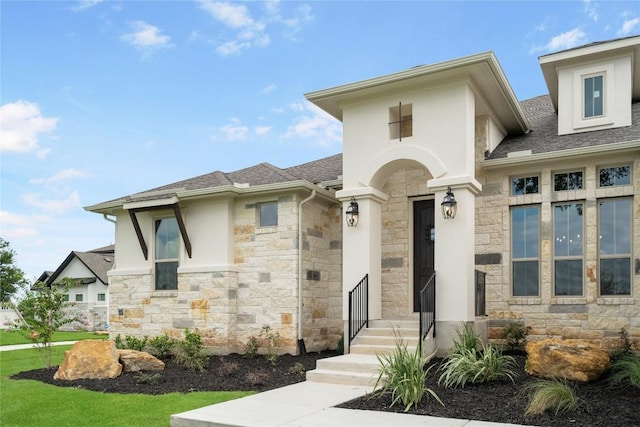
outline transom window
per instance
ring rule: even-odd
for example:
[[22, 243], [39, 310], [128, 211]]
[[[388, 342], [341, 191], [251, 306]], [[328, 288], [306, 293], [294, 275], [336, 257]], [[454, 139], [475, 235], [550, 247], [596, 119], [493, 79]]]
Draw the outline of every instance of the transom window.
[[278, 226], [278, 202], [270, 202], [268, 203], [263, 203], [259, 205], [259, 223], [260, 227]]
[[539, 206], [527, 206], [523, 207], [512, 208], [511, 213], [512, 251], [512, 290], [513, 296], [539, 296]]
[[603, 85], [604, 79], [603, 75], [598, 75], [596, 76], [588, 77], [584, 79], [584, 118], [596, 117], [604, 115], [603, 106]]
[[400, 139], [412, 136], [412, 104], [405, 104], [399, 103], [399, 105], [389, 108], [389, 127], [390, 139]]
[[179, 252], [179, 230], [176, 218], [169, 218], [159, 219], [155, 221], [155, 282], [156, 290], [166, 290], [177, 289], [178, 280], [177, 275]]
[[554, 173], [554, 191], [578, 190], [583, 188], [583, 172], [579, 171], [575, 172], [570, 172]]
[[599, 227], [599, 262], [600, 294], [604, 296], [617, 295], [631, 295], [631, 210], [632, 204], [630, 199], [599, 200], [599, 213], [598, 217]]
[[558, 296], [579, 296], [583, 294], [583, 217], [584, 207], [582, 203], [556, 204], [553, 211], [554, 241], [554, 293]]
[[537, 194], [539, 191], [539, 176], [531, 176], [529, 177], [520, 177], [512, 178], [511, 187], [511, 196], [530, 194]]
[[627, 165], [628, 166], [608, 167], [599, 169], [599, 186], [602, 187], [614, 186], [627, 185], [631, 184], [631, 167]]

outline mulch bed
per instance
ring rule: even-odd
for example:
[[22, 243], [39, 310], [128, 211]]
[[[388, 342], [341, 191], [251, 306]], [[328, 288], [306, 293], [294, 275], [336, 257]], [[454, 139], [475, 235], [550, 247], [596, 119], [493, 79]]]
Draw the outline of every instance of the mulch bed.
[[[605, 378], [589, 384], [576, 385], [576, 391], [581, 400], [579, 408], [569, 413], [556, 415], [552, 413], [524, 417], [526, 402], [520, 392], [524, 386], [535, 379], [524, 373], [525, 356], [516, 356], [520, 373], [514, 382], [504, 381], [470, 386], [460, 389], [446, 389], [437, 385], [437, 366], [430, 371], [428, 387], [435, 391], [446, 406], [441, 405], [432, 398], [425, 397], [418, 407], [408, 412], [413, 414], [552, 427], [560, 426], [625, 427], [640, 426], [640, 393], [632, 389], [614, 389], [609, 387]], [[119, 378], [104, 380], [53, 381], [54, 369], [42, 369], [19, 373], [10, 378], [15, 379], [33, 379], [58, 386], [79, 388], [101, 392], [161, 394], [172, 392], [217, 391], [264, 391], [303, 381], [305, 377], [304, 371], [314, 369], [316, 360], [320, 358], [335, 356], [335, 352], [326, 351], [297, 356], [284, 355], [279, 357], [274, 366], [263, 357], [248, 358], [238, 354], [211, 357], [206, 372], [190, 371], [177, 365], [170, 359], [165, 361], [166, 367], [157, 377], [149, 373], [123, 373]], [[399, 412], [405, 409], [400, 406], [389, 407], [391, 400], [389, 396], [376, 395], [364, 397], [339, 405], [344, 408]], [[440, 364], [442, 359], [434, 359], [430, 364]]]

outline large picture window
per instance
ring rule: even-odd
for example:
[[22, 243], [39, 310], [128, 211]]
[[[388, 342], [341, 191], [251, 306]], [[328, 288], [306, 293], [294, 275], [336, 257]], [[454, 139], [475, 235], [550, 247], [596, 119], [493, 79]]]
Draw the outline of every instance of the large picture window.
[[553, 215], [554, 235], [554, 293], [558, 296], [582, 296], [583, 290], [583, 203], [572, 203], [570, 204], [554, 205]]
[[176, 218], [163, 218], [155, 221], [155, 278], [156, 290], [166, 290], [177, 289], [178, 280], [177, 279], [177, 273], [179, 253], [179, 230]]
[[539, 296], [539, 206], [527, 206], [512, 208], [511, 213], [512, 253], [512, 288], [513, 296]]
[[599, 264], [600, 294], [604, 296], [619, 295], [631, 295], [631, 210], [632, 204], [630, 199], [613, 199], [611, 200], [600, 200], [599, 205]]

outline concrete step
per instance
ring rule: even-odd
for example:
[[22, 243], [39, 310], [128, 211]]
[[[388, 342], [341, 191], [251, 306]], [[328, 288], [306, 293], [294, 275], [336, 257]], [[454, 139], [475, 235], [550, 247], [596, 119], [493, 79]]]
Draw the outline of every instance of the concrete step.
[[363, 333], [368, 336], [389, 336], [393, 337], [397, 336], [402, 338], [407, 337], [417, 337], [419, 334], [419, 328], [396, 328], [398, 329], [383, 327], [370, 327], [362, 330], [358, 336], [362, 335]]
[[402, 337], [394, 336], [361, 334], [353, 341], [351, 347], [365, 345], [363, 346], [372, 345], [382, 345], [395, 347], [399, 343], [405, 344], [409, 347], [417, 347], [419, 343], [418, 332], [413, 336]]
[[419, 320], [410, 320], [412, 319], [404, 320], [382, 319], [378, 319], [374, 320], [370, 320], [367, 328], [380, 328], [403, 329], [419, 329]]
[[376, 373], [363, 373], [316, 369], [312, 371], [308, 371], [306, 375], [306, 380], [312, 382], [335, 384], [358, 386], [368, 386], [372, 387], [376, 385], [378, 374]]
[[374, 386], [377, 381], [380, 365], [375, 355], [365, 354], [355, 354], [351, 353], [349, 354], [318, 360], [316, 369], [312, 371], [308, 371], [306, 375], [307, 381], [340, 384], [347, 385]]

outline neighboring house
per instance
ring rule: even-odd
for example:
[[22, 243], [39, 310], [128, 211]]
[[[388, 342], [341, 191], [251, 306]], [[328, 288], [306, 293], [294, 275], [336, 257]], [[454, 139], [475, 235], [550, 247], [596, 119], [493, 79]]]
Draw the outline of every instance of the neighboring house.
[[[633, 336], [640, 336], [640, 195], [640, 36], [591, 44], [539, 58], [550, 95], [519, 102], [493, 53], [483, 53], [307, 94], [308, 99], [343, 123], [343, 154], [285, 169], [263, 164], [231, 173], [217, 172], [85, 208], [116, 218], [116, 267], [109, 272], [110, 332], [135, 335], [180, 334], [184, 328], [197, 329], [220, 352], [241, 351], [243, 344], [266, 324], [281, 334], [283, 351], [296, 352], [302, 339], [311, 351], [335, 346], [348, 329], [350, 291], [366, 277], [369, 319], [417, 319], [419, 291], [435, 276], [436, 347], [444, 351], [451, 346], [452, 331], [463, 322], [470, 322], [494, 340], [508, 321], [519, 321], [532, 328], [530, 338], [557, 337], [589, 339], [608, 347], [623, 327]], [[349, 225], [344, 217], [358, 204], [358, 221]], [[441, 202], [455, 196], [457, 212]]]
[[114, 245], [108, 246], [84, 252], [72, 251], [55, 271], [46, 271], [38, 278], [38, 282], [42, 282], [49, 286], [60, 285], [67, 279], [71, 279], [74, 284], [67, 289], [67, 299], [72, 303], [71, 312], [83, 320], [82, 324], [67, 325], [65, 329], [73, 329], [81, 327], [91, 330], [103, 330], [108, 328], [108, 301], [109, 301], [107, 272], [113, 268], [114, 254]]

